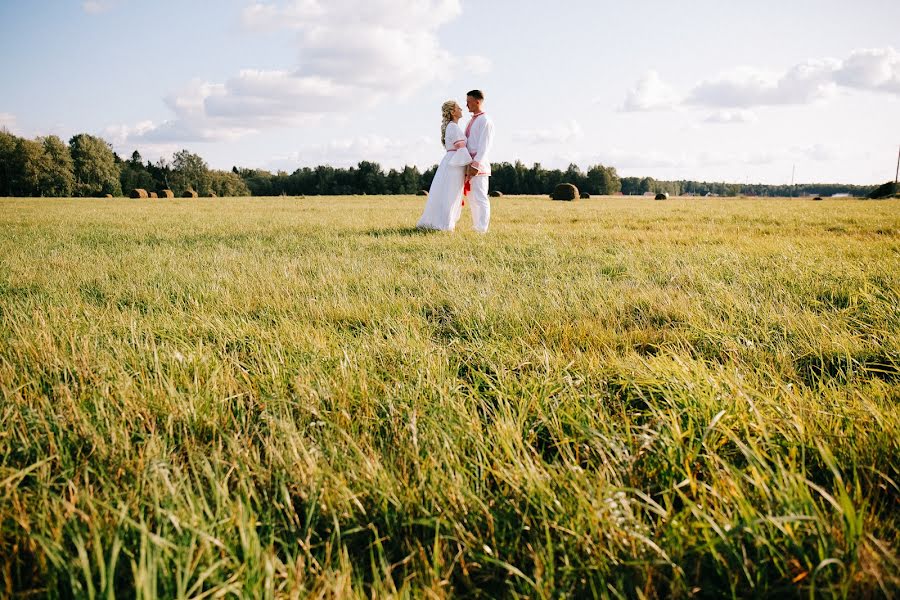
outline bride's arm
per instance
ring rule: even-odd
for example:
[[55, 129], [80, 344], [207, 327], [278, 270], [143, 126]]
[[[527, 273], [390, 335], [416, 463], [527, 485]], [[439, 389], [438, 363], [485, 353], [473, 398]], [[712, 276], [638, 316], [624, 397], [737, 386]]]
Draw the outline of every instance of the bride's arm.
[[451, 139], [453, 140], [454, 145], [454, 149], [458, 149], [466, 147], [466, 138], [462, 130], [457, 123], [452, 123], [453, 126]]

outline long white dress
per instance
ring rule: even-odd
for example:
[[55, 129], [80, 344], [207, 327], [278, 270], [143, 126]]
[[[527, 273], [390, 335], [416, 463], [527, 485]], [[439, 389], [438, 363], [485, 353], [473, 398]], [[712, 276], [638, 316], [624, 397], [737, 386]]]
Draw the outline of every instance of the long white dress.
[[457, 123], [449, 122], [445, 132], [445, 146], [446, 152], [438, 167], [431, 185], [423, 213], [416, 225], [418, 228], [453, 231], [460, 214], [464, 185], [465, 165], [472, 161], [466, 146], [466, 139], [464, 133]]

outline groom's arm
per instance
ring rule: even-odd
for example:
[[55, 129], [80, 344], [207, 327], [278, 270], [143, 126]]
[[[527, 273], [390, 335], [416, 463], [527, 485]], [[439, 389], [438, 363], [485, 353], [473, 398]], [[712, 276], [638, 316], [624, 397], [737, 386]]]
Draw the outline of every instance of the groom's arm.
[[492, 121], [487, 121], [484, 126], [484, 130], [475, 149], [472, 165], [478, 168], [479, 172], [484, 170], [484, 166], [489, 165], [489, 153], [492, 146], [494, 133], [494, 127]]

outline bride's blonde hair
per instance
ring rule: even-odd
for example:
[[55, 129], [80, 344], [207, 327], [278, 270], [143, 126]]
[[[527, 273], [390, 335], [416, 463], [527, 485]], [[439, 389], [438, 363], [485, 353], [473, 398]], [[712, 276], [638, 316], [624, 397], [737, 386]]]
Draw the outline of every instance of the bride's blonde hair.
[[442, 104], [441, 110], [442, 114], [441, 139], [441, 144], [445, 145], [446, 128], [453, 119], [453, 111], [458, 105], [455, 100], [448, 100]]

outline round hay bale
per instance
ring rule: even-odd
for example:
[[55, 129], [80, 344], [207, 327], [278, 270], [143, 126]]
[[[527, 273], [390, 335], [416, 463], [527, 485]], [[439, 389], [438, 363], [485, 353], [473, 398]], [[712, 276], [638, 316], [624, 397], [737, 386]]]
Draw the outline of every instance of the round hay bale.
[[579, 198], [580, 194], [578, 189], [575, 185], [568, 183], [561, 183], [556, 186], [552, 195], [551, 198], [555, 200], [568, 201], [573, 201]]
[[105, 197], [108, 198], [113, 198], [113, 195], [111, 194], [106, 194]]
[[186, 190], [183, 195], [183, 198], [196, 198], [198, 197], [198, 193], [196, 191], [192, 190]]
[[149, 197], [148, 192], [144, 189], [136, 188], [131, 191], [130, 196], [131, 198], [140, 199], [145, 199]]
[[497, 190], [494, 190], [489, 192], [489, 196], [492, 197], [502, 197], [503, 195], [503, 193]]
[[824, 199], [820, 196], [817, 196], [812, 199], [815, 201], [821, 201]]
[[165, 198], [170, 199], [174, 198], [174, 193], [172, 190], [168, 189], [163, 189], [158, 192], [160, 198]]
[[207, 197], [212, 198], [216, 198], [217, 196], [217, 194], [213, 192], [209, 192], [207, 195]]
[[591, 197], [589, 193], [585, 192], [580, 192], [580, 198], [583, 199], [588, 199]]
[[666, 200], [670, 197], [668, 193], [657, 193], [655, 197], [655, 200]]
[[420, 190], [416, 192], [417, 197], [418, 196], [426, 196], [428, 195], [428, 191], [424, 190]]
[[149, 197], [152, 198], [158, 198], [158, 194], [155, 192], [150, 192]]

